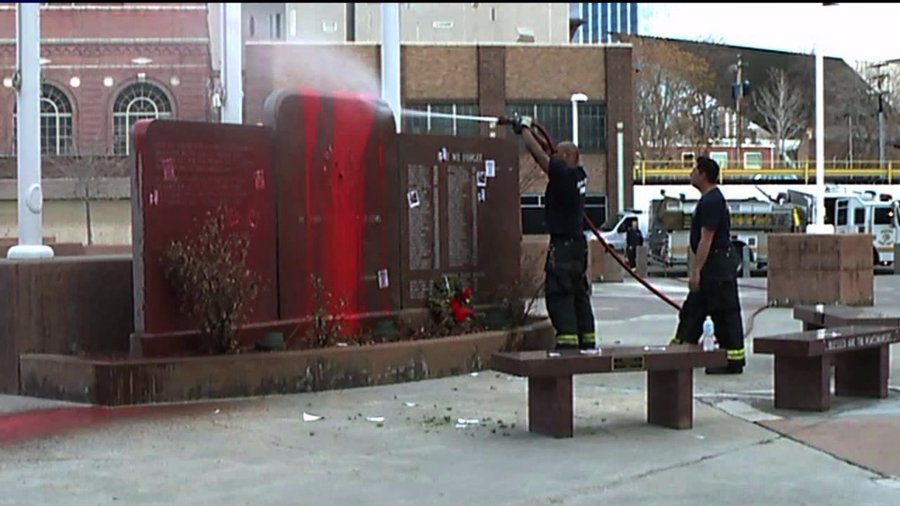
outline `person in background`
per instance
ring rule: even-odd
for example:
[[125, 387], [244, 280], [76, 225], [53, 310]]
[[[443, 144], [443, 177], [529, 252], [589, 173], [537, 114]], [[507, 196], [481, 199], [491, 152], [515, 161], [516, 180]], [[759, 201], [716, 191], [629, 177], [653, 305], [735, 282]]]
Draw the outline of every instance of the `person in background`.
[[636, 269], [636, 256], [637, 248], [643, 245], [643, 236], [638, 226], [638, 222], [636, 219], [631, 221], [626, 237], [626, 247], [628, 260], [629, 264], [632, 269]]

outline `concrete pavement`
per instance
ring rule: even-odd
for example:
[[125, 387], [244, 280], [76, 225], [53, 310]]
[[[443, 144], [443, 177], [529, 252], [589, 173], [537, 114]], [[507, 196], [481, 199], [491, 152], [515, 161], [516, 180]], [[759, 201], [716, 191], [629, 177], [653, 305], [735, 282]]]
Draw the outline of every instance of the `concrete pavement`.
[[[523, 504], [737, 504], [900, 504], [900, 436], [900, 394], [893, 390], [888, 400], [837, 399], [831, 412], [811, 414], [772, 408], [772, 358], [750, 354], [744, 375], [725, 377], [695, 374], [695, 417], [693, 430], [678, 431], [645, 424], [644, 373], [624, 373], [575, 377], [575, 438], [556, 440], [527, 433], [526, 381], [494, 372], [398, 385], [265, 398], [180, 405], [87, 416], [86, 408], [12, 397], [0, 398], [0, 413], [19, 413], [0, 420], [0, 432], [19, 416], [20, 425], [58, 416], [63, 420], [38, 436], [9, 438], [0, 447], [0, 504]], [[676, 312], [634, 282], [593, 285], [600, 345], [666, 343], [674, 332]], [[801, 329], [788, 309], [763, 309], [753, 320], [751, 337]], [[876, 307], [900, 311], [900, 276], [877, 276]], [[765, 305], [765, 278], [741, 280], [745, 319]], [[651, 281], [680, 302], [688, 289], [683, 282], [655, 278]], [[898, 361], [892, 356], [892, 380], [900, 385]], [[34, 408], [52, 405], [57, 410], [35, 417]], [[324, 417], [304, 422], [304, 414]]]

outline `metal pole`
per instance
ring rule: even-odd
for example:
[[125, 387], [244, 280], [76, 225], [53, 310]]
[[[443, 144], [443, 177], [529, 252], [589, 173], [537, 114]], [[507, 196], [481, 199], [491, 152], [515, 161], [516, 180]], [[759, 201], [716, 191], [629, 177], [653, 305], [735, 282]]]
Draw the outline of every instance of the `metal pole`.
[[224, 95], [220, 112], [222, 123], [242, 124], [243, 120], [243, 86], [242, 63], [243, 49], [242, 36], [241, 3], [221, 3], [220, 18], [220, 30], [221, 34], [220, 55], [221, 60], [220, 73], [223, 83]]
[[381, 72], [382, 98], [392, 110], [394, 116], [396, 132], [401, 132], [401, 121], [400, 54], [401, 50], [400, 39], [400, 15], [398, 3], [381, 3], [381, 10], [382, 25], [381, 30]]
[[849, 162], [852, 168], [853, 162], [853, 143], [852, 116], [848, 114], [848, 131], [849, 153]]
[[617, 122], [616, 126], [617, 130], [617, 197], [617, 206], [620, 213], [624, 211], [624, 135], [623, 130], [624, 126], [623, 122]]
[[824, 145], [825, 141], [824, 122], [824, 73], [823, 69], [824, 65], [823, 53], [821, 44], [816, 48], [815, 55], [815, 87], [816, 99], [815, 103], [816, 123], [815, 131], [816, 139], [816, 192], [817, 196], [816, 203], [816, 218], [815, 223], [817, 227], [824, 227], [825, 209], [824, 160]]
[[[815, 52], [815, 105], [816, 167], [816, 193], [815, 222], [807, 226], [807, 233], [834, 234], [834, 225], [825, 225], [824, 147], [825, 143], [824, 112], [824, 42], [827, 36], [827, 26], [825, 26], [825, 11], [818, 10], [818, 28]], [[825, 3], [824, 7], [835, 5]]]
[[883, 96], [880, 90], [878, 98], [879, 102], [878, 118], [879, 126], [879, 168], [884, 168], [885, 162], [885, 125], [884, 121]]
[[17, 141], [16, 145], [18, 190], [18, 244], [8, 250], [7, 257], [11, 259], [53, 258], [54, 252], [50, 247], [42, 244], [42, 214], [43, 200], [41, 184], [40, 103], [41, 96], [40, 41], [40, 3], [18, 3], [16, 14], [17, 77]]
[[736, 153], [737, 162], [741, 168], [743, 168], [742, 149], [743, 132], [742, 125], [742, 107], [741, 109], [743, 93], [742, 58], [740, 53], [738, 53], [737, 58], [738, 58], [736, 72], [737, 79], [736, 98], [736, 107], [737, 123], [736, 128], [737, 132]]

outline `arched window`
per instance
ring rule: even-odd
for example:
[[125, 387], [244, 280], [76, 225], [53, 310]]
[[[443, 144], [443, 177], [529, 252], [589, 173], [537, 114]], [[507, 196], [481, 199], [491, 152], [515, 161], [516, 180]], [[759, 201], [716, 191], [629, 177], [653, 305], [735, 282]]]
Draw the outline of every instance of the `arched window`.
[[[74, 144], [73, 139], [73, 111], [71, 102], [64, 92], [55, 86], [43, 83], [40, 104], [40, 135], [41, 153], [45, 155], [64, 155], [72, 153]], [[14, 110], [13, 124], [14, 128], [14, 151], [17, 140], [17, 111]]]
[[131, 84], [117, 96], [113, 109], [114, 154], [127, 156], [130, 152], [130, 138], [131, 128], [137, 120], [166, 118], [172, 115], [172, 109], [170, 101], [166, 94], [158, 87], [152, 84], [144, 82]]

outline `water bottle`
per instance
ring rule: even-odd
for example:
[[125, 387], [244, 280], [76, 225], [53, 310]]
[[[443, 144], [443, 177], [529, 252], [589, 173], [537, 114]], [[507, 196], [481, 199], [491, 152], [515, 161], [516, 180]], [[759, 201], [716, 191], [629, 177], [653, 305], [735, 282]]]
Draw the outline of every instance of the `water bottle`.
[[709, 316], [707, 316], [703, 324], [703, 334], [701, 338], [701, 343], [703, 351], [711, 351], [715, 350], [714, 326], [713, 322]]

